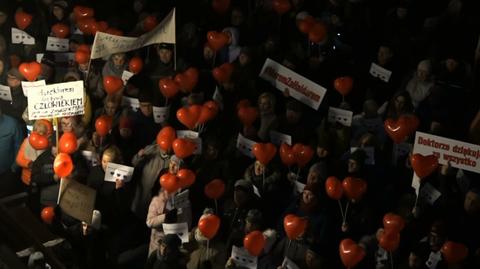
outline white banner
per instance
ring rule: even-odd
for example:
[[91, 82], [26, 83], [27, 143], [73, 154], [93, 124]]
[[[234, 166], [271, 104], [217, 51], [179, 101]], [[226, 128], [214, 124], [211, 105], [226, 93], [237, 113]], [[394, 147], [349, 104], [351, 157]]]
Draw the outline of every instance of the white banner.
[[33, 45], [35, 44], [35, 39], [27, 33], [21, 30], [16, 28], [12, 28], [11, 30], [11, 34], [12, 44], [16, 44]]
[[133, 112], [137, 112], [139, 110], [140, 106], [140, 104], [139, 99], [125, 96], [122, 96], [122, 105], [130, 107]]
[[29, 121], [30, 120], [59, 117], [65, 117], [84, 114], [84, 90], [83, 81], [75, 81], [73, 82], [61, 83], [44, 86], [34, 90], [30, 90], [27, 92]]
[[114, 163], [109, 162], [111, 163], [108, 163], [106, 168], [104, 180], [110, 182], [116, 182], [117, 179], [121, 180], [125, 182], [129, 182], [131, 179], [133, 175], [134, 169], [134, 167], [127, 166]]
[[41, 80], [37, 81], [32, 81], [34, 82], [27, 81], [23, 81], [21, 82], [22, 90], [24, 94], [24, 96], [28, 96], [28, 91], [31, 89], [35, 89], [46, 86], [46, 84], [45, 80]]
[[115, 53], [126, 52], [134, 50], [149, 45], [161, 43], [175, 43], [175, 9], [173, 9], [163, 20], [160, 24], [156, 26], [153, 30], [137, 38], [133, 37], [128, 37], [118, 36], [100, 32], [96, 32], [91, 54], [91, 59], [101, 58]]
[[68, 52], [69, 50], [69, 39], [65, 39], [53, 37], [49, 37], [47, 38], [46, 51], [61, 52]]
[[163, 123], [168, 120], [169, 114], [169, 106], [163, 107], [159, 107], [153, 106], [153, 114], [155, 123], [159, 124]]
[[268, 58], [265, 63], [260, 73], [260, 77], [270, 82], [274, 87], [283, 92], [287, 89], [290, 96], [311, 107], [314, 109], [318, 109], [325, 95], [327, 90], [323, 87], [298, 74], [276, 62]]
[[420, 132], [416, 132], [415, 142], [413, 150], [414, 154], [418, 153], [424, 155], [424, 156], [433, 154], [438, 157], [438, 162], [444, 165], [448, 163], [453, 167], [470, 171], [480, 173], [480, 146], [478, 145], [468, 143]]

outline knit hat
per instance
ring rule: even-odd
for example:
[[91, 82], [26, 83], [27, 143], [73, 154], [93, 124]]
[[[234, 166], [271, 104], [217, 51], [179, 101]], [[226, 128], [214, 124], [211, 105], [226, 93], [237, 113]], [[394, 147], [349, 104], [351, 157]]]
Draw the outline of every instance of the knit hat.
[[161, 43], [158, 45], [158, 49], [165, 49], [172, 50], [174, 49], [174, 45], [169, 43]]

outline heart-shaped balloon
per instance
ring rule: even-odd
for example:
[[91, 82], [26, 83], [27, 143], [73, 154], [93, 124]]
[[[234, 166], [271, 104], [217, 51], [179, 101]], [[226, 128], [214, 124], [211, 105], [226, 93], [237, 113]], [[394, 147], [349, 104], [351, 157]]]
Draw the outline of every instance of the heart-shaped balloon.
[[41, 64], [37, 63], [39, 62], [34, 61], [34, 62], [23, 63], [19, 65], [18, 69], [21, 74], [29, 81], [35, 81], [40, 74], [41, 74], [42, 70]]
[[77, 149], [77, 139], [74, 133], [72, 132], [66, 132], [60, 137], [59, 142], [59, 151], [62, 153], [70, 154], [74, 153]]
[[105, 33], [117, 36], [123, 36], [123, 31], [119, 30], [115, 28], [108, 28], [105, 32]]
[[143, 22], [143, 28], [145, 32], [149, 32], [155, 28], [158, 24], [158, 21], [156, 17], [152, 15], [146, 16]]
[[199, 73], [197, 69], [193, 67], [189, 67], [185, 72], [178, 74], [175, 76], [175, 80], [179, 85], [181, 90], [185, 92], [191, 92], [195, 87], [198, 81]]
[[276, 13], [280, 15], [282, 15], [289, 11], [291, 9], [291, 5], [289, 0], [273, 0], [272, 2], [272, 6]]
[[105, 115], [101, 115], [101, 116], [97, 118], [95, 122], [95, 126], [96, 132], [99, 136], [104, 137], [110, 132], [112, 125], [112, 117]]
[[178, 93], [180, 85], [172, 79], [170, 78], [164, 78], [159, 80], [159, 88], [162, 94], [167, 98], [171, 98], [175, 96]]
[[258, 161], [264, 165], [267, 165], [274, 157], [277, 151], [277, 150], [274, 144], [270, 143], [257, 143], [252, 146], [252, 152]]
[[351, 200], [354, 201], [358, 201], [363, 195], [366, 192], [367, 188], [367, 183], [363, 180], [359, 178], [350, 177], [346, 177], [343, 181], [342, 184], [345, 195]]
[[188, 169], [180, 169], [177, 173], [176, 177], [177, 176], [179, 180], [179, 184], [181, 188], [186, 188], [190, 186], [195, 182], [196, 176], [194, 172]]
[[178, 138], [173, 141], [172, 146], [173, 150], [175, 154], [178, 158], [184, 159], [192, 155], [195, 150], [196, 145], [195, 144], [195, 143], [188, 139], [182, 138]]
[[178, 120], [189, 129], [194, 129], [196, 126], [200, 116], [202, 108], [202, 106], [198, 105], [192, 105], [187, 107], [183, 107], [178, 110], [176, 114]]
[[216, 235], [220, 227], [220, 219], [217, 215], [209, 214], [205, 216], [202, 216], [199, 220], [198, 224], [198, 228], [202, 235], [206, 237], [206, 238], [210, 240], [211, 239]]
[[220, 14], [223, 14], [227, 12], [229, 8], [230, 4], [230, 0], [212, 0], [212, 7], [214, 11]]
[[291, 240], [296, 240], [296, 239], [304, 234], [307, 226], [307, 221], [305, 218], [301, 218], [293, 214], [289, 214], [284, 217], [284, 229], [286, 233], [288, 238]]
[[237, 103], [236, 110], [237, 108], [237, 112], [240, 108], [245, 107], [250, 107], [252, 106], [250, 100], [246, 99], [242, 99]]
[[160, 184], [163, 189], [169, 193], [173, 193], [177, 191], [180, 187], [180, 183], [178, 177], [170, 173], [164, 173], [160, 178]]
[[94, 17], [94, 11], [92, 8], [83, 6], [75, 6], [73, 10], [74, 12], [74, 16], [77, 21], [82, 18]]
[[253, 256], [259, 256], [263, 251], [265, 244], [265, 238], [262, 232], [258, 231], [253, 231], [249, 233], [244, 237], [243, 244], [244, 248]]
[[448, 241], [443, 244], [441, 251], [445, 260], [449, 263], [458, 263], [462, 261], [467, 257], [468, 253], [468, 249], [464, 244], [451, 241]]
[[52, 223], [55, 217], [54, 207], [46, 207], [42, 209], [41, 214], [41, 218], [45, 223], [50, 224]]
[[98, 30], [97, 25], [97, 23], [95, 19], [91, 17], [87, 17], [77, 20], [77, 27], [82, 33], [86, 35], [90, 35], [93, 34], [94, 30], [95, 32]]
[[58, 24], [54, 24], [51, 29], [52, 33], [54, 33], [55, 36], [59, 38], [66, 38], [70, 33], [70, 28], [66, 25], [62, 23], [56, 23]]
[[302, 33], [307, 34], [309, 33], [315, 23], [315, 19], [312, 16], [308, 15], [302, 20], [298, 21], [297, 26], [298, 24], [298, 28]]
[[32, 147], [36, 150], [44, 150], [48, 148], [49, 144], [47, 137], [41, 135], [35, 131], [32, 131], [30, 134], [29, 138], [29, 142]]
[[348, 268], [350, 268], [356, 266], [365, 256], [365, 250], [357, 244], [351, 239], [348, 238], [341, 241], [339, 247], [339, 253], [343, 264]]
[[325, 187], [327, 195], [331, 198], [335, 200], [340, 200], [343, 194], [343, 189], [342, 184], [338, 178], [334, 176], [329, 176], [331, 177], [328, 177], [325, 183]]
[[24, 30], [31, 24], [33, 17], [32, 15], [25, 12], [19, 11], [15, 13], [15, 22], [19, 29]]
[[384, 122], [384, 126], [387, 133], [394, 142], [398, 144], [404, 141], [406, 137], [410, 135], [415, 132], [419, 125], [419, 119], [414, 115], [402, 115], [398, 120], [388, 119]]
[[214, 101], [210, 100], [203, 104], [202, 108], [201, 109], [200, 115], [198, 119], [198, 123], [200, 124], [204, 124], [209, 121], [213, 119], [217, 114], [219, 109], [218, 104]]
[[111, 95], [116, 93], [122, 89], [124, 85], [123, 86], [123, 81], [121, 78], [114, 76], [105, 76], [103, 79], [103, 85], [106, 92]]
[[222, 180], [218, 179], [215, 179], [210, 182], [204, 187], [204, 192], [207, 197], [211, 199], [216, 200], [218, 199], [224, 194], [225, 190], [225, 184]]
[[108, 23], [105, 21], [100, 21], [96, 23], [98, 24], [97, 25], [98, 31], [103, 32], [105, 32], [109, 27]]
[[438, 159], [434, 154], [430, 155], [424, 156], [418, 153], [412, 155], [410, 161], [411, 161], [411, 165], [417, 176], [421, 179], [427, 177], [431, 174], [437, 169], [438, 165]]
[[296, 160], [292, 147], [284, 143], [282, 143], [280, 147], [279, 153], [282, 163], [286, 165], [287, 166], [291, 166], [296, 163]]
[[221, 83], [225, 83], [229, 81], [233, 72], [234, 68], [233, 64], [229, 63], [225, 63], [220, 66], [212, 70], [212, 74], [216, 81], [221, 84]]
[[136, 74], [140, 73], [140, 72], [143, 68], [143, 62], [142, 58], [138, 57], [132, 57], [129, 62], [129, 69], [132, 73]]
[[53, 164], [55, 174], [56, 174], [60, 177], [66, 177], [72, 173], [74, 166], [71, 158], [68, 154], [64, 153], [58, 153], [54, 160], [54, 166]]
[[156, 141], [160, 148], [166, 152], [168, 152], [171, 150], [173, 141], [176, 139], [176, 132], [174, 128], [170, 126], [166, 126], [161, 129], [158, 134], [156, 138]]
[[345, 76], [335, 79], [334, 83], [334, 87], [341, 95], [345, 96], [352, 90], [353, 86], [353, 79], [349, 76]]
[[309, 146], [298, 143], [293, 146], [293, 152], [295, 156], [297, 164], [300, 168], [304, 167], [313, 157], [314, 153], [313, 149]]
[[387, 230], [395, 230], [399, 232], [402, 231], [405, 225], [405, 223], [404, 219], [400, 216], [396, 214], [392, 213], [388, 213], [384, 215], [383, 222], [384, 228]]
[[311, 42], [315, 43], [319, 43], [323, 41], [326, 38], [327, 34], [327, 29], [324, 23], [316, 22], [312, 27], [308, 33], [308, 37]]
[[258, 116], [258, 112], [257, 108], [253, 107], [242, 107], [238, 109], [238, 113], [237, 114], [241, 122], [246, 126], [250, 126], [254, 123]]
[[377, 239], [378, 241], [380, 246], [385, 250], [391, 252], [395, 251], [398, 247], [400, 242], [400, 235], [398, 230], [392, 229], [384, 229], [383, 231], [379, 233], [379, 235]]
[[227, 34], [223, 32], [209, 31], [207, 34], [207, 42], [210, 48], [211, 48], [216, 52], [225, 46], [230, 42], [230, 38]]

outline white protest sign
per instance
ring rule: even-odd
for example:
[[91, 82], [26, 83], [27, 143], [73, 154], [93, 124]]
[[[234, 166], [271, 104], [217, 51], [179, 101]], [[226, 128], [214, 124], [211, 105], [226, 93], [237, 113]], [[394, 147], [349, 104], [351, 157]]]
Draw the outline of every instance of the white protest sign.
[[153, 30], [137, 38], [131, 37], [118, 36], [100, 32], [97, 32], [92, 46], [91, 59], [101, 58], [115, 53], [131, 51], [149, 45], [161, 43], [171, 43], [175, 44], [176, 37], [175, 36], [175, 9], [173, 9]]
[[129, 166], [113, 163], [109, 162], [111, 163], [108, 163], [106, 168], [104, 180], [108, 182], [116, 182], [117, 179], [121, 180], [125, 182], [129, 182], [133, 176], [134, 168]]
[[282, 263], [282, 267], [286, 269], [300, 269], [293, 261], [286, 257], [285, 257]]
[[437, 199], [441, 196], [441, 192], [437, 190], [434, 186], [427, 182], [421, 189], [420, 192], [420, 197], [425, 200], [431, 205], [433, 205]]
[[387, 83], [390, 79], [392, 72], [372, 62], [369, 72], [372, 76], [378, 78], [383, 81]]
[[177, 138], [184, 138], [192, 140], [195, 144], [195, 149], [193, 153], [193, 154], [198, 155], [202, 153], [202, 140], [199, 136], [199, 134], [200, 133], [189, 130], [180, 130], [176, 131]]
[[297, 180], [295, 180], [294, 183], [294, 187], [296, 192], [298, 193], [302, 193], [306, 185], [307, 184], [304, 184], [302, 183]]
[[75, 81], [73, 82], [61, 83], [44, 86], [34, 90], [30, 90], [27, 92], [28, 96], [28, 108], [29, 120], [59, 117], [65, 117], [84, 114], [84, 92], [83, 81]]
[[9, 86], [1, 85], [0, 83], [0, 99], [7, 101], [12, 101], [11, 90]]
[[411, 186], [413, 187], [417, 196], [419, 195], [420, 191], [420, 178], [415, 174], [417, 173], [413, 173], [413, 177]]
[[122, 74], [121, 80], [122, 79], [124, 85], [126, 85], [128, 80], [135, 74], [126, 70], [124, 70]]
[[292, 137], [289, 135], [285, 134], [275, 131], [270, 131], [270, 139], [272, 143], [278, 146], [279, 146], [283, 143], [284, 143], [291, 146], [292, 144]]
[[438, 157], [438, 162], [444, 165], [448, 163], [453, 167], [473, 172], [480, 173], [480, 146], [473, 144], [451, 139], [420, 132], [416, 132], [415, 141], [413, 152], [414, 154], [418, 153], [424, 155], [424, 156], [433, 154]]
[[46, 84], [45, 80], [41, 80], [39, 81], [35, 81], [31, 82], [27, 81], [23, 81], [21, 82], [22, 90], [24, 94], [24, 96], [28, 96], [28, 91], [31, 89], [38, 89], [42, 87], [46, 86]]
[[260, 77], [268, 81], [276, 88], [282, 92], [288, 91], [289, 95], [292, 97], [316, 110], [318, 109], [325, 95], [327, 90], [323, 87], [298, 74], [276, 62], [268, 58], [265, 63], [260, 73]]
[[182, 191], [182, 192], [175, 195], [174, 200], [174, 207], [178, 209], [182, 208], [186, 208], [190, 207], [189, 192], [188, 188], [187, 190]]
[[339, 108], [329, 107], [328, 114], [328, 121], [329, 123], [333, 123], [337, 122], [343, 125], [344, 126], [350, 127], [352, 124], [353, 112], [348, 110], [341, 109]]
[[223, 110], [224, 107], [223, 102], [223, 98], [222, 94], [221, 94], [219, 89], [217, 85], [215, 88], [215, 91], [212, 98], [215, 102], [216, 101], [219, 106], [220, 110]]
[[50, 37], [47, 38], [46, 51], [61, 52], [65, 52], [69, 51], [69, 39], [65, 39], [53, 37], [48, 36]]
[[89, 151], [83, 150], [85, 151], [81, 151], [82, 156], [85, 158], [92, 167], [98, 165], [99, 163], [98, 154], [95, 152]]
[[35, 39], [27, 33], [21, 30], [16, 28], [12, 28], [11, 33], [12, 44], [16, 44], [33, 45], [35, 44]]
[[234, 245], [232, 247], [231, 257], [237, 267], [244, 267], [250, 269], [256, 269], [257, 267], [257, 257], [250, 255], [246, 249], [238, 247]]
[[188, 226], [186, 222], [182, 222], [184, 223], [180, 223], [168, 224], [164, 223], [162, 224], [164, 235], [170, 234], [176, 234], [180, 238], [182, 243], [188, 243], [189, 241], [189, 237]]
[[140, 109], [140, 104], [139, 99], [125, 96], [123, 96], [122, 99], [122, 104], [123, 106], [127, 106], [131, 108], [134, 112], [138, 111], [139, 107]]
[[169, 106], [163, 107], [159, 107], [153, 106], [153, 114], [155, 123], [159, 124], [163, 123], [168, 120], [169, 114]]
[[251, 158], [253, 158], [255, 157], [252, 151], [252, 149], [253, 145], [257, 143], [257, 142], [254, 141], [246, 138], [242, 135], [239, 132], [237, 139], [236, 148], [243, 154]]
[[357, 150], [360, 149], [364, 151], [367, 156], [367, 157], [364, 162], [367, 165], [375, 165], [375, 151], [374, 147], [364, 147], [360, 148], [356, 147], [351, 147], [350, 152], [353, 153]]

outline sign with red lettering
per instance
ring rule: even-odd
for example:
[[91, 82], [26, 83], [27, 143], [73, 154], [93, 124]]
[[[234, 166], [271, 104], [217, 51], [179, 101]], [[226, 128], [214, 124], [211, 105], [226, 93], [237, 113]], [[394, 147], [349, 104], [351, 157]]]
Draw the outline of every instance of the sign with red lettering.
[[288, 94], [292, 97], [316, 110], [318, 109], [325, 95], [327, 90], [323, 87], [298, 74], [276, 62], [268, 58], [265, 62], [259, 76], [268, 81], [279, 90], [283, 92], [288, 91]]
[[415, 142], [413, 150], [413, 154], [419, 153], [425, 156], [433, 154], [437, 156], [440, 164], [446, 164], [449, 162], [451, 166], [461, 169], [478, 173], [480, 173], [480, 146], [473, 144], [451, 139], [420, 132], [416, 132]]

